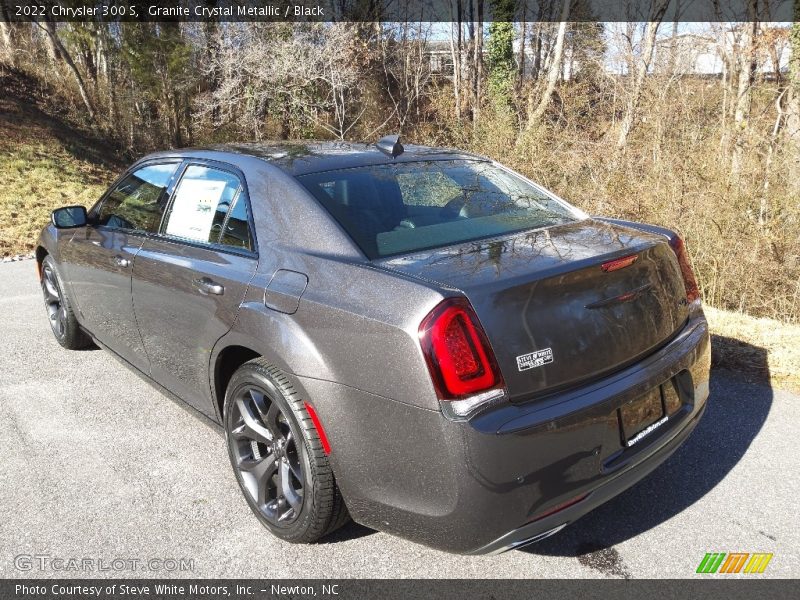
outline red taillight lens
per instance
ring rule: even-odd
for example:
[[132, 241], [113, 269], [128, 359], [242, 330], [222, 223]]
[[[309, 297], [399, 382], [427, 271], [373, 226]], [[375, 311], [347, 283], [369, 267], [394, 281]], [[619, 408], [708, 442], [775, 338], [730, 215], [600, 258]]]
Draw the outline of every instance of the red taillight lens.
[[420, 342], [439, 398], [443, 400], [457, 400], [481, 392], [502, 387], [504, 383], [486, 336], [469, 302], [464, 298], [455, 298], [443, 301], [424, 319], [419, 329]]
[[687, 301], [692, 302], [700, 298], [700, 291], [691, 266], [687, 250], [683, 241], [679, 236], [676, 235], [670, 239], [669, 243], [676, 255], [685, 286]]
[[601, 269], [605, 272], [612, 272], [629, 266], [633, 264], [638, 258], [638, 254], [629, 256], [607, 262], [601, 265]]

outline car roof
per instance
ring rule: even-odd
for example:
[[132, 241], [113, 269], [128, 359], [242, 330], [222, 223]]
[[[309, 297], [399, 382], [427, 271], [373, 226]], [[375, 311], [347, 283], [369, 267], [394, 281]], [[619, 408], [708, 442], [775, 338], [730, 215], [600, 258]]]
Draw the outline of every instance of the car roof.
[[[314, 141], [288, 142], [272, 142], [223, 144], [201, 148], [172, 151], [168, 155], [190, 157], [196, 153], [206, 154], [210, 151], [216, 153], [246, 155], [264, 160], [293, 176], [299, 176], [319, 172], [364, 166], [421, 161], [465, 159], [470, 160], [488, 160], [487, 158], [466, 152], [452, 149], [415, 145], [405, 145], [405, 152], [394, 159], [380, 151], [374, 144], [326, 141]], [[227, 157], [231, 162], [235, 162], [232, 157]]]

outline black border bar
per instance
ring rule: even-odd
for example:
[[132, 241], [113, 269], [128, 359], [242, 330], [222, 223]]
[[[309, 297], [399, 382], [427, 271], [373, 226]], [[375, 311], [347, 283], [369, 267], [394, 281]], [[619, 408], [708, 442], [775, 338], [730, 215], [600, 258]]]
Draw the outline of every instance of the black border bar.
[[[749, 575], [732, 576], [706, 575], [699, 579], [683, 580], [472, 580], [369, 579], [365, 580], [237, 580], [231, 579], [155, 580], [117, 579], [104, 580], [70, 579], [48, 580], [3, 580], [0, 584], [0, 598], [36, 600], [83, 600], [92, 598], [106, 600], [181, 600], [185, 599], [276, 600], [309, 600], [313, 599], [348, 600], [418, 600], [424, 598], [463, 600], [475, 598], [514, 600], [543, 600], [553, 598], [592, 600], [596, 599], [633, 600], [664, 598], [718, 600], [751, 600], [756, 597], [778, 600], [800, 597], [800, 579], [771, 580]], [[668, 560], [668, 557], [654, 555], [653, 560]]]
[[448, 22], [503, 21], [554, 22], [562, 20], [563, 2], [570, 2], [567, 21], [612, 22], [649, 21], [667, 3], [662, 20], [669, 22], [745, 22], [755, 20], [766, 22], [790, 22], [800, 18], [800, 4], [792, 0], [1, 0], [3, 18], [10, 22], [50, 21], [73, 22], [101, 21], [110, 22], [180, 21], [195, 22], [247, 22], [252, 21], [275, 22], [388, 22]]

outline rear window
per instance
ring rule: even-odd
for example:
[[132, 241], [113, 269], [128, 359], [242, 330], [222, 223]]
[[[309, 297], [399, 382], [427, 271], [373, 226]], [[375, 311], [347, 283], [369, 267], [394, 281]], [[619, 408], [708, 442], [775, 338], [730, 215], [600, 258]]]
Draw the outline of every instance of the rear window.
[[370, 259], [444, 246], [571, 222], [580, 218], [575, 211], [540, 188], [491, 163], [483, 161], [455, 160], [418, 162], [364, 167], [316, 173], [299, 177], [299, 181], [313, 194], [342, 226]]

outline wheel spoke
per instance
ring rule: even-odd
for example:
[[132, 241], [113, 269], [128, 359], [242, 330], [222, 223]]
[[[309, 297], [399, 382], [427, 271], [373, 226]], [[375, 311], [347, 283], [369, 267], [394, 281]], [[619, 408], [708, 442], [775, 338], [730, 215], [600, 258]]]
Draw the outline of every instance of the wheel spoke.
[[258, 422], [257, 418], [253, 415], [251, 409], [244, 400], [240, 399], [235, 402], [242, 418], [243, 423], [231, 432], [234, 437], [239, 440], [244, 439], [249, 439], [268, 444], [272, 443], [273, 437], [271, 432]]
[[279, 437], [282, 435], [278, 424], [278, 418], [280, 414], [280, 410], [275, 402], [272, 402], [264, 418], [264, 423], [274, 437]]
[[266, 423], [266, 416], [268, 411], [267, 400], [263, 394], [257, 390], [250, 388], [247, 393], [257, 411], [261, 421]]
[[266, 503], [267, 490], [270, 478], [275, 474], [277, 467], [275, 456], [271, 454], [260, 459], [246, 459], [240, 462], [239, 466], [242, 471], [252, 476], [255, 490], [254, 496], [257, 500], [258, 504], [262, 505]]
[[298, 510], [302, 503], [302, 496], [299, 495], [292, 485], [291, 482], [290, 466], [288, 461], [282, 461], [280, 467], [280, 480], [281, 492], [293, 509]]
[[52, 272], [49, 269], [44, 271], [43, 288], [48, 302], [60, 302], [60, 296], [57, 285], [54, 280]]
[[274, 454], [270, 454], [266, 456], [256, 459], [242, 459], [239, 464], [240, 470], [250, 473], [259, 480], [269, 472], [270, 477], [273, 474], [276, 468], [276, 462]]
[[291, 472], [298, 481], [302, 482], [302, 473], [299, 464], [294, 464], [290, 459], [289, 464], [289, 468]]

